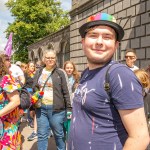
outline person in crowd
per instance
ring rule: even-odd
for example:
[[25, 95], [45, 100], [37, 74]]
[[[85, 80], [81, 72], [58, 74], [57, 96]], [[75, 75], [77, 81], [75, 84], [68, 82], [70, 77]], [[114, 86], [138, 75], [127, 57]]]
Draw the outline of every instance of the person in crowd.
[[44, 65], [43, 61], [39, 60], [38, 62], [37, 60], [35, 67], [36, 67], [36, 71], [37, 70], [43, 66], [44, 66]]
[[[118, 63], [112, 60], [114, 54], [118, 46], [124, 35], [124, 30], [120, 25], [116, 23], [116, 20], [114, 16], [104, 13], [99, 13], [89, 17], [86, 23], [79, 28], [79, 32], [82, 38], [82, 47], [86, 57], [88, 61], [88, 68], [83, 72], [81, 77], [80, 82], [74, 94], [73, 103], [72, 109], [73, 107], [69, 139], [68, 146], [68, 150], [81, 150], [86, 149], [99, 150], [97, 149], [106, 150], [110, 150], [114, 149], [118, 150], [127, 149], [145, 149], [149, 143], [149, 137], [147, 125], [145, 116], [144, 111], [143, 102], [142, 87], [134, 73], [127, 66], [123, 64]], [[108, 92], [105, 88], [106, 76], [105, 76], [108, 69], [110, 88]], [[111, 67], [109, 70], [110, 65]]]
[[[150, 65], [148, 65], [145, 70], [148, 74], [150, 78]], [[150, 88], [148, 92], [150, 93]]]
[[11, 64], [11, 67], [9, 69], [11, 72], [13, 77], [19, 82], [20, 82], [21, 86], [23, 86], [25, 82], [25, 79], [24, 74], [22, 70], [19, 66], [15, 64]]
[[15, 64], [20, 67], [21, 67], [22, 63], [21, 61], [17, 61]]
[[[69, 80], [69, 84], [71, 96], [73, 94], [79, 83], [80, 76], [79, 73], [76, 68], [75, 64], [71, 61], [67, 61], [64, 63], [64, 67], [63, 68], [67, 74]], [[72, 98], [71, 100], [71, 105], [72, 103]]]
[[150, 88], [150, 77], [148, 73], [144, 70], [142, 69], [137, 69], [139, 70], [135, 70], [134, 72], [137, 77], [139, 80], [143, 88], [144, 103], [145, 114], [147, 119], [147, 121], [150, 117], [150, 94], [148, 92]]
[[57, 60], [56, 56], [56, 52], [52, 50], [46, 50], [43, 57], [43, 61], [45, 64], [45, 66], [41, 67], [36, 73], [34, 77], [33, 87], [34, 91], [40, 90], [45, 92], [41, 101], [41, 107], [37, 108], [36, 107], [37, 126], [38, 140], [37, 142], [38, 146], [38, 150], [47, 150], [48, 146], [48, 139], [50, 127], [52, 130], [55, 138], [56, 144], [58, 150], [65, 150], [64, 133], [63, 129], [63, 125], [65, 117], [65, 110], [71, 111], [70, 97], [69, 92], [68, 83], [68, 79], [66, 73], [61, 69], [56, 66], [56, 62]]
[[[25, 87], [32, 96], [33, 92], [32, 86], [33, 84], [33, 80], [35, 73], [36, 70], [34, 62], [29, 62], [27, 65], [27, 69], [25, 73], [25, 77], [26, 81], [25, 83]], [[31, 106], [28, 111], [27, 116], [29, 124], [30, 127], [33, 128], [33, 132], [29, 136], [27, 139], [29, 140], [27, 141], [31, 141], [37, 138], [37, 124], [35, 112], [35, 108], [32, 106]]]
[[20, 99], [18, 90], [22, 88], [21, 87], [18, 82], [16, 82], [14, 76], [13, 78], [10, 71], [9, 73], [9, 69], [11, 65], [10, 60], [10, 59], [7, 55], [3, 54], [0, 54], [0, 62], [1, 66], [0, 73], [0, 114], [0, 149], [3, 150], [20, 150], [21, 148], [21, 135], [18, 129], [19, 127], [19, 122], [21, 115], [20, 110], [18, 106], [20, 105]]
[[136, 65], [135, 67], [135, 63], [137, 59], [136, 52], [134, 49], [127, 49], [125, 53], [125, 55], [126, 65], [133, 71], [139, 69]]
[[[21, 63], [20, 69], [21, 68], [24, 74], [24, 78], [26, 76], [27, 72], [28, 65], [25, 63]], [[24, 110], [24, 113], [22, 117], [21, 118], [21, 122], [27, 122], [27, 118], [26, 115], [28, 110]], [[26, 79], [25, 80], [26, 82]]]
[[21, 63], [20, 69], [21, 68], [24, 74], [24, 76], [27, 72], [28, 66], [26, 63]]
[[[79, 83], [80, 76], [76, 68], [75, 64], [71, 61], [67, 61], [64, 63], [64, 67], [63, 68], [67, 74], [69, 81], [69, 87], [71, 98], [71, 105], [72, 103], [73, 94]], [[67, 140], [68, 136], [70, 130], [71, 114], [68, 114], [67, 120], [64, 124], [66, 132], [66, 138]]]

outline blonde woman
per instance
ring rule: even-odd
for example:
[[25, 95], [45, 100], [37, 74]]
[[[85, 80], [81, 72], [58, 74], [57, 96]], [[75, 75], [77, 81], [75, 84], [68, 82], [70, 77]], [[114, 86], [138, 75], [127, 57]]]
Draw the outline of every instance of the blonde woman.
[[[69, 81], [70, 92], [73, 93], [77, 87], [79, 83], [80, 76], [79, 73], [76, 68], [75, 64], [71, 61], [66, 61], [64, 64], [64, 68], [63, 68], [67, 74]], [[72, 104], [72, 99], [71, 102]]]

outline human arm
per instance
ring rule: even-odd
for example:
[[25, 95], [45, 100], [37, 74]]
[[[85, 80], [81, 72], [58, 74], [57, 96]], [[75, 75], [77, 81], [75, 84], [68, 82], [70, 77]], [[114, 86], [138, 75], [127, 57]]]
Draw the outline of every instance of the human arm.
[[25, 82], [25, 79], [24, 75], [20, 75], [22, 76], [18, 76], [18, 78], [22, 85], [23, 84], [24, 86]]
[[18, 93], [18, 91], [14, 91], [14, 92], [7, 94], [8, 98], [10, 102], [7, 104], [9, 105], [7, 105], [1, 110], [0, 111], [0, 117], [1, 117], [8, 114], [13, 111], [16, 107], [20, 105], [19, 91]]
[[61, 82], [62, 86], [62, 91], [65, 103], [67, 111], [71, 111], [71, 104], [70, 100], [71, 96], [70, 94], [71, 94], [69, 91], [69, 83], [67, 75], [65, 72], [65, 71], [62, 70], [61, 77], [62, 75], [61, 80], [62, 84]]
[[128, 137], [124, 145], [123, 150], [145, 150], [147, 147], [150, 141], [149, 136], [146, 120], [144, 112], [144, 108], [142, 106], [142, 108], [127, 110], [119, 110], [119, 113], [122, 120], [124, 126], [128, 134]]

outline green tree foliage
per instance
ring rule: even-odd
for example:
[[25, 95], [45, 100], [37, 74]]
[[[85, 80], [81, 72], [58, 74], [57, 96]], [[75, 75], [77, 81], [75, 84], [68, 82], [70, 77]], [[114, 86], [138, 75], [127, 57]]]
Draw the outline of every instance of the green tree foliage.
[[9, 0], [6, 4], [6, 5], [10, 10], [11, 13], [14, 18], [14, 22], [13, 23], [9, 25], [6, 31], [7, 33], [7, 37], [11, 32], [15, 33], [13, 35], [13, 48], [18, 51], [16, 52], [15, 53], [15, 60], [20, 60], [25, 62], [29, 61], [25, 58], [27, 55], [27, 46], [33, 43], [47, 35], [53, 33], [66, 26], [70, 23], [69, 16], [68, 12], [63, 10], [60, 6], [60, 1], [56, 0]]

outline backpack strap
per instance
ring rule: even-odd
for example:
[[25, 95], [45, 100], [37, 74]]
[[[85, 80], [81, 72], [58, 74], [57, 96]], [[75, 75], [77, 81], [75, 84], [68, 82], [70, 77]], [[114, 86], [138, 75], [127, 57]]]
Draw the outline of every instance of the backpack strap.
[[110, 86], [110, 81], [109, 83], [110, 76], [109, 71], [112, 66], [116, 64], [118, 64], [118, 62], [114, 62], [116, 63], [111, 64], [106, 71], [105, 78], [104, 88], [108, 95], [109, 95], [110, 99], [111, 99]]

